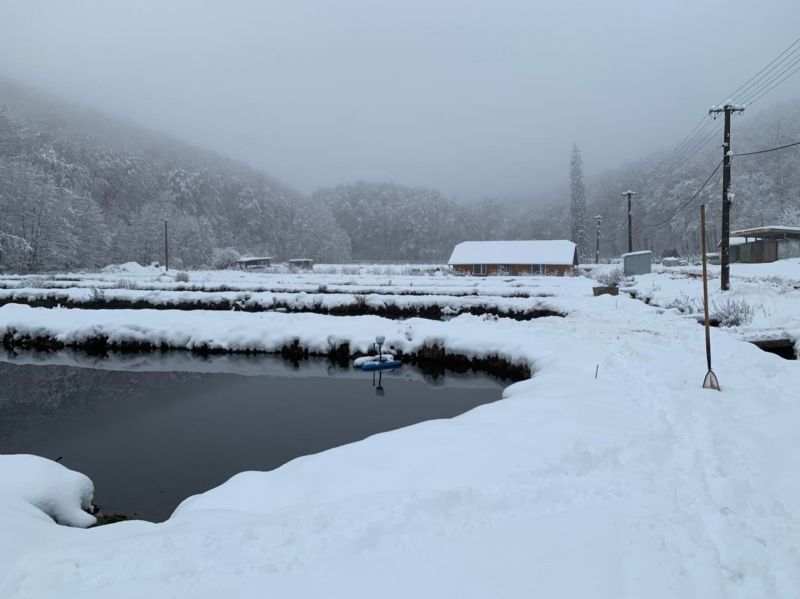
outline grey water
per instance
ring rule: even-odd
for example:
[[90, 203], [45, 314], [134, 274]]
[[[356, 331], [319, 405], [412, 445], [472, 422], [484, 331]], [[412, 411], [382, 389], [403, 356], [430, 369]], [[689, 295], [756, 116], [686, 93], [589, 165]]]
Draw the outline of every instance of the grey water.
[[0, 357], [0, 453], [30, 453], [53, 459], [90, 477], [95, 485], [95, 502], [107, 514], [117, 513], [153, 521], [165, 520], [183, 499], [217, 486], [238, 472], [249, 470], [271, 470], [295, 458], [363, 439], [368, 436], [431, 419], [449, 418], [500, 398], [504, 382], [482, 374], [449, 373], [430, 376], [408, 365], [382, 375], [380, 387], [371, 374], [332, 365], [325, 360], [304, 360], [296, 366], [278, 357], [224, 356], [202, 358], [186, 353], [95, 358], [75, 352], [22, 352]]

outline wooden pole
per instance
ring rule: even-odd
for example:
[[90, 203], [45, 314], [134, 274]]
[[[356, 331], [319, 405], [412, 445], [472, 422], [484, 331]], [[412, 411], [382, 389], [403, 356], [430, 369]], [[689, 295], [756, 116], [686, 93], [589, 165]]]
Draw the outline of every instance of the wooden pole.
[[169, 264], [168, 241], [168, 227], [167, 218], [164, 221], [164, 234], [165, 256], [165, 272], [169, 271]]
[[724, 128], [722, 190], [722, 214], [720, 248], [720, 258], [721, 270], [720, 283], [722, 292], [730, 289], [729, 278], [729, 270], [730, 209], [729, 192], [731, 177], [731, 114], [744, 111], [744, 107], [733, 106], [732, 104], [725, 104], [725, 106], [712, 108], [708, 113], [716, 115], [720, 113], [724, 114]]
[[628, 251], [629, 253], [633, 251], [632, 234], [632, 206], [631, 199], [633, 195], [637, 195], [636, 192], [629, 190], [622, 193], [622, 197], [627, 197], [628, 221]]
[[705, 215], [705, 203], [700, 206], [701, 228], [700, 234], [701, 238], [702, 265], [703, 285], [704, 310], [705, 344], [708, 370], [703, 385], [704, 388], [710, 388], [720, 390], [719, 384], [717, 378], [712, 369], [711, 362], [711, 349], [710, 332], [709, 309], [707, 274], [706, 230]]

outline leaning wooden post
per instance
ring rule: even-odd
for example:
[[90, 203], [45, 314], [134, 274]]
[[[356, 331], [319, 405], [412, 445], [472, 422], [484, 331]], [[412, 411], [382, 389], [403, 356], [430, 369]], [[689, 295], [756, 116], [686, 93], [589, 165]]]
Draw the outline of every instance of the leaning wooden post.
[[703, 388], [720, 390], [718, 379], [712, 369], [711, 360], [711, 351], [710, 332], [707, 269], [705, 212], [705, 204], [700, 206], [701, 226], [701, 240], [702, 262], [703, 286], [704, 308], [705, 342], [707, 362], [708, 370], [703, 383]]

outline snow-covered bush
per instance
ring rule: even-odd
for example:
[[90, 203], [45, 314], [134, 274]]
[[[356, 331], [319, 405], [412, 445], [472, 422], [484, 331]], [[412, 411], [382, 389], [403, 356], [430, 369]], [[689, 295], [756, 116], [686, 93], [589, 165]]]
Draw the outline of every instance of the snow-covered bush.
[[753, 307], [743, 299], [728, 299], [719, 303], [712, 302], [714, 315], [719, 321], [720, 326], [727, 327], [741, 326], [748, 323], [752, 320], [754, 312]]
[[47, 288], [51, 286], [47, 282], [53, 280], [53, 276], [38, 276], [26, 276], [21, 279], [21, 286], [31, 288]]
[[596, 280], [602, 285], [608, 287], [618, 287], [623, 279], [623, 274], [621, 269], [617, 268], [612, 270], [602, 272], [597, 275]]
[[114, 287], [120, 289], [138, 289], [138, 284], [135, 280], [127, 279], [119, 279], [114, 282]]
[[691, 314], [699, 312], [703, 310], [703, 305], [702, 300], [691, 297], [684, 293], [681, 293], [679, 297], [674, 299], [668, 303], [665, 307], [669, 309], [675, 309], [683, 314]]
[[189, 282], [190, 278], [188, 274], [188, 273], [181, 271], [182, 272], [178, 272], [175, 276], [175, 280], [178, 282], [182, 282], [184, 283]]
[[230, 268], [236, 264], [236, 263], [241, 257], [240, 253], [232, 247], [225, 247], [223, 248], [215, 248], [212, 253], [211, 260], [211, 265], [213, 269], [220, 270]]

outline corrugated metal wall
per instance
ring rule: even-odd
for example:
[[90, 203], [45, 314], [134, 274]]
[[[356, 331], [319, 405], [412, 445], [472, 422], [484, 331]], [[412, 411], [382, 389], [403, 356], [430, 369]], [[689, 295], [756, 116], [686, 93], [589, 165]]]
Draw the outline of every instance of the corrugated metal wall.
[[762, 263], [773, 262], [780, 259], [793, 258], [800, 257], [800, 239], [784, 239], [780, 240], [761, 240], [748, 243], [739, 246], [738, 261], [744, 263]]
[[651, 273], [652, 253], [651, 251], [623, 255], [624, 267], [624, 275], [629, 276], [643, 274]]
[[800, 239], [785, 239], [778, 242], [777, 259], [795, 258], [800, 257]]

